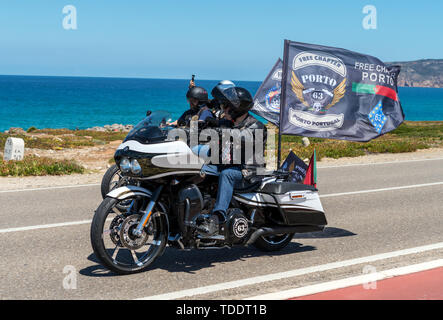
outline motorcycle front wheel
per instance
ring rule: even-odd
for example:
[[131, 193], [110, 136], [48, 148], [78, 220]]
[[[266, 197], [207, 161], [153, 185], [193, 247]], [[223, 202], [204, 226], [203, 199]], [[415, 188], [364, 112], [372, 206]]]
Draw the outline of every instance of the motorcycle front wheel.
[[[113, 190], [117, 188], [131, 184], [137, 185], [127, 177], [122, 176], [121, 171], [115, 163], [107, 170], [102, 179], [101, 186], [101, 190], [102, 198], [105, 199], [108, 193]], [[128, 209], [130, 204], [130, 200], [126, 201], [122, 201], [118, 204], [118, 208], [122, 211]]]
[[[136, 227], [141, 218], [142, 214], [138, 211], [148, 199], [144, 199], [139, 196], [135, 196], [132, 198], [122, 200], [106, 197], [96, 211], [92, 221], [90, 234], [92, 247], [95, 255], [103, 266], [118, 274], [130, 274], [140, 272], [146, 270], [163, 251], [167, 243], [167, 232], [158, 214], [153, 213], [147, 224], [144, 228], [141, 236], [137, 237], [132, 234], [132, 230]], [[124, 210], [121, 210], [120, 201], [131, 201], [131, 206]]]
[[114, 164], [107, 170], [102, 179], [101, 186], [101, 190], [102, 198], [104, 199], [109, 192], [118, 187], [122, 185], [124, 185], [124, 183], [122, 179], [124, 179], [121, 175], [120, 170], [116, 164]]

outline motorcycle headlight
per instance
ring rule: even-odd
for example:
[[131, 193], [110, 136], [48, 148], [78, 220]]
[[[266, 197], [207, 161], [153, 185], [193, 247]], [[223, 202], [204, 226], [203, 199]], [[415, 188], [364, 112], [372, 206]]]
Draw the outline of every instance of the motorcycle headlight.
[[131, 162], [131, 172], [136, 175], [139, 175], [141, 173], [142, 169], [140, 165], [136, 159], [133, 159]]
[[128, 158], [123, 158], [120, 162], [120, 168], [122, 172], [123, 173], [127, 173], [131, 170], [131, 166], [130, 162]]

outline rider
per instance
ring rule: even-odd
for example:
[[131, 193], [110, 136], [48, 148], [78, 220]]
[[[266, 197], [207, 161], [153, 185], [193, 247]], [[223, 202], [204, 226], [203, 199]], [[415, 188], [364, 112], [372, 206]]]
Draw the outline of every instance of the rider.
[[235, 87], [235, 85], [232, 81], [228, 80], [222, 80], [212, 89], [211, 94], [213, 98], [208, 105], [210, 106], [214, 114], [217, 121], [216, 125], [212, 126], [221, 127], [229, 127], [233, 124], [224, 120], [224, 113], [221, 107], [221, 101], [226, 101], [226, 99], [221, 92], [226, 89], [231, 87]]
[[[199, 121], [199, 125], [201, 124], [200, 128], [230, 128], [234, 125], [232, 119], [227, 120], [221, 107], [220, 101], [224, 101], [225, 99], [220, 91], [229, 87], [235, 87], [235, 85], [232, 81], [228, 80], [221, 80], [217, 85], [211, 92], [213, 99], [208, 102], [206, 106], [211, 109], [212, 117], [208, 115], [204, 121], [205, 122]], [[193, 153], [205, 159], [209, 158], [210, 152], [210, 148], [208, 144], [200, 144], [192, 148]]]
[[[242, 171], [246, 164], [251, 164], [256, 166], [260, 166], [254, 154], [252, 159], [247, 159], [242, 151], [240, 163], [233, 163], [236, 159], [232, 156], [235, 148], [239, 148], [245, 152], [245, 143], [252, 143], [252, 146], [256, 146], [254, 139], [260, 139], [263, 144], [262, 152], [266, 142], [266, 126], [247, 112], [253, 107], [253, 99], [250, 93], [246, 89], [234, 86], [230, 86], [225, 88], [219, 86], [214, 89], [212, 93], [219, 101], [225, 115], [226, 120], [233, 122], [232, 129], [238, 129], [241, 135], [241, 145], [232, 145], [227, 153], [221, 150], [222, 158], [222, 162], [217, 167], [219, 178], [216, 201], [210, 218], [205, 220], [201, 225], [202, 229], [211, 235], [218, 231], [220, 221], [225, 221], [228, 208], [232, 198], [234, 189], [244, 186], [244, 179]], [[259, 136], [257, 130], [262, 130], [263, 134]]]
[[207, 92], [204, 88], [196, 86], [195, 85], [194, 81], [191, 80], [186, 96], [188, 102], [191, 108], [187, 110], [180, 116], [180, 118], [176, 121], [170, 124], [172, 125], [185, 126], [189, 127], [191, 120], [197, 120], [200, 122], [204, 122], [209, 118], [213, 118], [212, 113], [207, 105], [209, 101]]

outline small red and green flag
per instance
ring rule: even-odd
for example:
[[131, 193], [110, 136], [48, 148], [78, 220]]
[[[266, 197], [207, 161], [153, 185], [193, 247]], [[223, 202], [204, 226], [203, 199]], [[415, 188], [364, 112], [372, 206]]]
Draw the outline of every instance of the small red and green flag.
[[303, 184], [310, 185], [316, 187], [317, 174], [316, 161], [316, 152], [314, 148], [314, 151], [311, 157], [307, 171], [304, 179]]
[[372, 94], [379, 95], [390, 98], [391, 99], [395, 101], [399, 101], [397, 92], [391, 88], [385, 86], [353, 82], [352, 85], [352, 91], [357, 93], [364, 94]]

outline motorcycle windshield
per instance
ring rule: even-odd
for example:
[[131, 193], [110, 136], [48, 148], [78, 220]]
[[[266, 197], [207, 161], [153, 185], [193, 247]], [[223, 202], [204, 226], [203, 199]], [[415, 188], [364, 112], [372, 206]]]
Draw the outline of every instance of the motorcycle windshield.
[[138, 123], [129, 133], [123, 141], [134, 140], [144, 144], [149, 143], [153, 143], [162, 141], [166, 139], [168, 130], [169, 129], [168, 122], [172, 119], [169, 113], [165, 111], [155, 111]]

